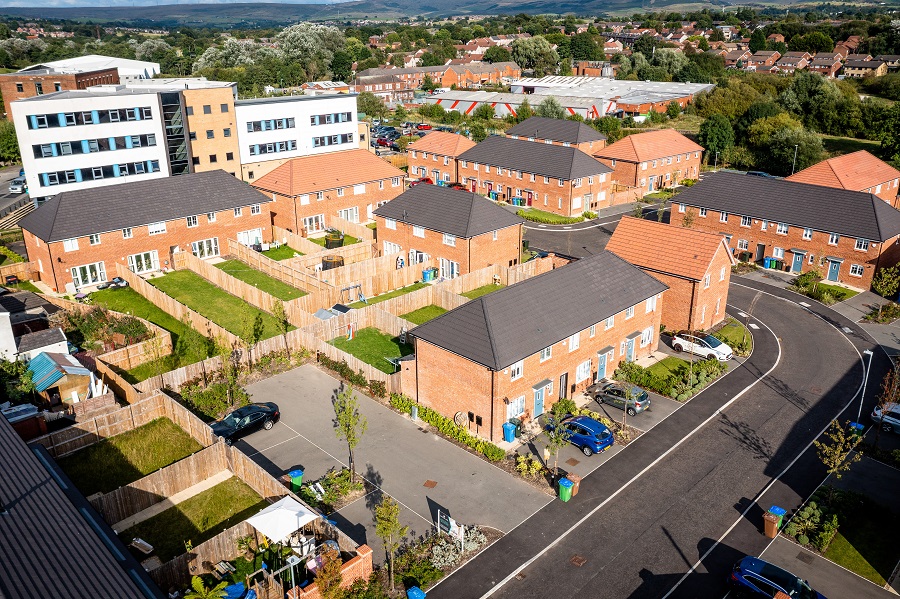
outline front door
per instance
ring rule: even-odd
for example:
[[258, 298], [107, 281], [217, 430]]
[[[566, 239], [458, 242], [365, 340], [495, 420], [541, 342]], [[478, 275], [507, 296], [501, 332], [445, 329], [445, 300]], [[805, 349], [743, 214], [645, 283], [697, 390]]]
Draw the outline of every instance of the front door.
[[559, 395], [560, 399], [564, 399], [568, 397], [568, 387], [567, 383], [568, 375], [567, 373], [563, 373], [560, 377], [559, 382]]
[[792, 272], [798, 273], [802, 271], [802, 269], [804, 258], [804, 254], [794, 253], [793, 258], [792, 268]]
[[600, 354], [598, 361], [598, 368], [596, 377], [596, 381], [600, 381], [606, 377], [606, 372], [607, 354]]
[[533, 416], [536, 418], [544, 413], [544, 399], [545, 391], [546, 387], [542, 387], [534, 391], [534, 411]]
[[757, 244], [756, 251], [755, 261], [759, 262], [763, 261], [765, 253], [766, 245], [764, 244]]
[[829, 266], [827, 278], [830, 281], [838, 281], [840, 266], [840, 262], [836, 261], [829, 261]]
[[626, 345], [626, 362], [632, 362], [634, 359], [634, 344], [635, 340], [633, 338], [627, 340]]

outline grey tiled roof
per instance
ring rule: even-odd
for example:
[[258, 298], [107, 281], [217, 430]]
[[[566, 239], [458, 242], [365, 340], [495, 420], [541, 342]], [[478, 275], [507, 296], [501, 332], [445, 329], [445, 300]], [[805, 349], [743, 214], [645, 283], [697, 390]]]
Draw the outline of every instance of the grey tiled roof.
[[606, 140], [606, 136], [581, 122], [543, 117], [532, 117], [506, 131], [507, 136], [515, 135], [526, 138], [531, 137], [575, 144], [594, 141]]
[[471, 238], [489, 232], [520, 224], [523, 219], [479, 195], [471, 192], [440, 187], [435, 185], [419, 184], [409, 189], [399, 196], [375, 210], [375, 215], [418, 226], [463, 238]]
[[612, 172], [612, 169], [584, 152], [574, 147], [570, 147], [512, 139], [499, 136], [491, 136], [474, 147], [459, 155], [458, 160], [490, 165], [558, 179], [569, 180]]
[[66, 192], [62, 192], [20, 221], [19, 225], [46, 242], [51, 242], [165, 221], [272, 201], [269, 197], [224, 171], [216, 170], [205, 172]]
[[667, 289], [666, 285], [611, 253], [604, 251], [478, 298], [411, 330], [411, 335], [497, 371], [608, 318]]
[[706, 176], [701, 182], [677, 195], [676, 202], [736, 215], [748, 216], [805, 228], [875, 241], [883, 241], [900, 234], [900, 212], [873, 194], [812, 185], [784, 180], [731, 173], [716, 173]]
[[27, 352], [57, 343], [66, 341], [66, 337], [61, 328], [53, 328], [25, 334], [17, 339], [17, 348], [20, 353]]
[[0, 312], [8, 312], [12, 314], [16, 314], [36, 309], [37, 308], [43, 308], [46, 313], [52, 314], [60, 310], [59, 308], [40, 295], [29, 291], [21, 291], [0, 296]]

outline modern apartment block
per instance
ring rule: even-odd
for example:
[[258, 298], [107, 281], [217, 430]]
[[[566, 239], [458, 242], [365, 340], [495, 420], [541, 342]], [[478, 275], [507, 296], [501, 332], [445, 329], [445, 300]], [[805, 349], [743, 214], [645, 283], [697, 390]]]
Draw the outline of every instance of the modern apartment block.
[[358, 148], [358, 125], [356, 101], [356, 94], [333, 94], [316, 96], [290, 96], [239, 100], [235, 102], [235, 108], [242, 179], [251, 182], [264, 176], [290, 159]]
[[[237, 94], [236, 83], [208, 81], [204, 79], [158, 79], [137, 81], [127, 84], [94, 86], [84, 90], [61, 91], [12, 102], [11, 107], [31, 197], [45, 198], [62, 192], [189, 173], [198, 170], [213, 170], [224, 166], [226, 171], [238, 173], [237, 160], [231, 170], [227, 166], [227, 151], [236, 152], [235, 142], [223, 154], [226, 164], [212, 163], [210, 147], [199, 144], [194, 148], [190, 133], [206, 142], [215, 139], [217, 155], [228, 137], [236, 138], [232, 127], [234, 98]], [[223, 124], [223, 106], [227, 108], [228, 114]], [[194, 157], [200, 158], [197, 165], [191, 165]]]

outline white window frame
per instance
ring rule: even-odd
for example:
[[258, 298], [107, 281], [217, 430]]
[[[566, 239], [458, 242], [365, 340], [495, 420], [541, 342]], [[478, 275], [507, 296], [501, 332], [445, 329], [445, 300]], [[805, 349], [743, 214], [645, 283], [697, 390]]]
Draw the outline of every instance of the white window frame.
[[100, 245], [101, 243], [101, 238], [99, 233], [97, 233], [89, 235], [89, 244], [93, 246], [96, 245]]
[[241, 217], [242, 215], [242, 207], [235, 207], [233, 210], [234, 217]]
[[520, 360], [510, 366], [510, 380], [513, 381], [517, 380], [523, 377], [524, 370], [523, 367], [524, 361]]
[[625, 316], [626, 320], [631, 318], [634, 317], [635, 311], [635, 306], [631, 306], [625, 309]]
[[194, 215], [186, 217], [186, 223], [188, 228], [193, 228], [198, 226], [198, 216]]
[[[136, 274], [142, 274], [159, 270], [158, 250], [151, 250], [149, 251], [141, 252], [127, 256], [127, 264], [129, 269]], [[143, 267], [139, 269], [137, 267], [139, 263]]]
[[122, 229], [122, 233], [123, 239], [131, 239], [133, 236], [133, 231], [131, 227], [127, 227]]
[[515, 418], [523, 415], [525, 411], [525, 397], [524, 395], [512, 400], [511, 400], [507, 406], [507, 419]]
[[163, 234], [167, 232], [166, 229], [166, 224], [164, 220], [159, 222], [153, 223], [148, 224], [148, 234], [152, 236], [153, 235]]
[[256, 203], [258, 204], [252, 204], [250, 207], [250, 211], [251, 215], [257, 215], [261, 213], [261, 204]]
[[720, 215], [720, 222], [727, 223], [728, 221], [729, 213], [725, 212], [721, 212]]
[[863, 265], [857, 264], [851, 264], [849, 272], [850, 275], [856, 277], [862, 277], [864, 273], [864, 269]]
[[413, 236], [421, 238], [425, 238], [425, 231], [423, 227], [413, 225]]
[[789, 226], [785, 223], [778, 222], [777, 225], [776, 230], [776, 234], [781, 235], [787, 235], [789, 231]]
[[455, 247], [456, 243], [456, 236], [450, 234], [444, 233], [443, 236], [443, 244], [448, 246]]
[[209, 239], [199, 240], [191, 243], [191, 250], [193, 255], [201, 259], [219, 256], [220, 254], [218, 240], [217, 236]]
[[858, 251], [867, 252], [869, 248], [869, 241], [865, 239], [861, 238], [857, 238], [855, 244], [855, 250]]
[[651, 326], [646, 328], [641, 332], [640, 341], [640, 347], [642, 348], [647, 346], [652, 343], [653, 337], [653, 327]]
[[745, 227], [750, 227], [752, 223], [752, 218], [749, 216], [741, 216], [741, 221], [740, 226]]
[[805, 240], [810, 240], [812, 239], [813, 231], [811, 228], [804, 228], [802, 239]]
[[838, 245], [840, 239], [840, 235], [835, 233], [830, 233], [829, 235], [829, 239], [828, 244], [834, 246]]
[[70, 239], [64, 240], [63, 245], [64, 251], [67, 252], [77, 251], [79, 249], [78, 240], [77, 238]]
[[568, 348], [570, 352], [577, 350], [580, 346], [580, 332], [577, 332], [569, 337]]
[[645, 300], [645, 313], [650, 313], [656, 310], [656, 303], [657, 297], [655, 295]]
[[575, 384], [578, 384], [587, 380], [591, 377], [592, 359], [587, 359], [579, 364], [576, 368], [575, 379]]
[[540, 355], [540, 362], [544, 362], [552, 358], [552, 346], [549, 346], [541, 350]]
[[605, 330], [609, 330], [613, 328], [615, 324], [615, 315], [608, 317], [605, 322]]
[[774, 247], [773, 250], [773, 257], [780, 260], [784, 258], [784, 249], [779, 247]]
[[708, 272], [704, 277], [703, 282], [704, 289], [706, 289], [710, 287], [711, 276]]
[[391, 230], [396, 230], [397, 226], [397, 224], [396, 220], [388, 218], [384, 219], [385, 224], [385, 228]]

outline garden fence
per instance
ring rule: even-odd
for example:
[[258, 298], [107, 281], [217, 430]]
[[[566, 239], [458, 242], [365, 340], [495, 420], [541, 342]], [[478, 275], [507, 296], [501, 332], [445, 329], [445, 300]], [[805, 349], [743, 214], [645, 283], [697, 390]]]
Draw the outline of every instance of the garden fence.
[[[291, 248], [304, 254], [316, 254], [325, 251], [324, 247], [312, 242], [307, 238], [300, 235], [279, 227], [273, 225], [273, 238], [280, 243], [288, 245]], [[324, 232], [320, 234], [324, 235]]]
[[351, 235], [365, 242], [375, 242], [375, 236], [374, 230], [364, 225], [353, 223], [335, 215], [327, 214], [325, 218], [327, 228], [343, 231], [343, 233]]
[[[291, 260], [276, 261], [231, 239], [227, 240], [228, 254], [246, 263], [252, 267], [287, 284], [310, 293], [317, 291], [327, 293], [330, 286], [319, 281], [315, 276], [291, 266]], [[323, 251], [322, 247], [303, 239], [303, 241], [314, 247], [318, 251]], [[295, 250], [303, 251], [301, 248], [294, 247]], [[303, 254], [310, 253], [304, 250]]]
[[317, 270], [317, 266], [321, 268], [324, 257], [338, 256], [344, 259], [344, 265], [348, 265], [377, 257], [377, 249], [373, 242], [362, 242], [354, 244], [289, 259], [288, 261], [293, 268], [313, 274], [320, 280], [327, 279], [328, 271]]
[[33, 275], [38, 272], [38, 270], [33, 262], [19, 262], [1, 266], [0, 267], [0, 280], [5, 281], [6, 276], [15, 275], [21, 280], [32, 279]]

